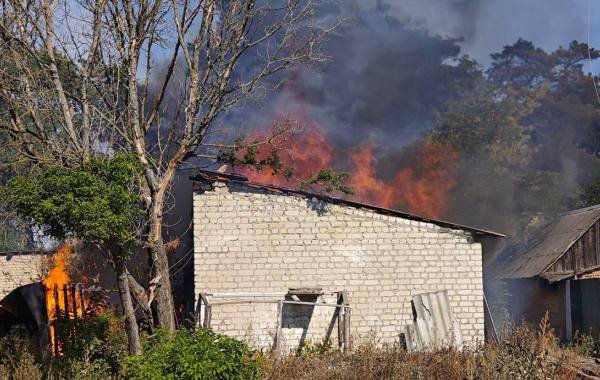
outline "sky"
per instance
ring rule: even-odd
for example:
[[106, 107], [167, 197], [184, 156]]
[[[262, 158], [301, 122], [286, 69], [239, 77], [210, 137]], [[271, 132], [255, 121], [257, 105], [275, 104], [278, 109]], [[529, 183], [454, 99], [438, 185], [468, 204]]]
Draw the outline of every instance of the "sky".
[[552, 50], [561, 45], [565, 46], [574, 39], [584, 42], [588, 41], [588, 23], [589, 27], [591, 46], [600, 47], [600, 0], [383, 0], [362, 0], [361, 4], [366, 7], [379, 6], [388, 6], [390, 13], [399, 18], [409, 18], [419, 20], [431, 33], [465, 38], [461, 45], [464, 53], [471, 55], [484, 65], [489, 63], [489, 53], [498, 51], [505, 45], [513, 43], [519, 37], [533, 41], [537, 45], [547, 50]]
[[[441, 64], [451, 62], [455, 57], [467, 54], [486, 67], [491, 63], [490, 54], [500, 52], [504, 46], [513, 44], [520, 38], [532, 41], [537, 46], [550, 52], [575, 40], [587, 42], [589, 29], [591, 46], [600, 48], [600, 0], [322, 0], [334, 4], [320, 13], [325, 20], [351, 15], [351, 20], [334, 32], [323, 48], [332, 58], [322, 71], [302, 73], [290, 82], [290, 90], [268, 98], [257, 107], [253, 104], [223, 120], [225, 125], [233, 125], [242, 130], [264, 127], [279, 116], [285, 114], [301, 114], [308, 120], [321, 126], [338, 147], [345, 149], [367, 139], [373, 140], [382, 147], [377, 151], [383, 155], [386, 149], [395, 152], [419, 139], [431, 130], [433, 119], [432, 111], [446, 99], [443, 84], [448, 73]], [[436, 35], [464, 39], [456, 46], [453, 42], [435, 38]], [[600, 60], [591, 69], [596, 74], [600, 73]]]

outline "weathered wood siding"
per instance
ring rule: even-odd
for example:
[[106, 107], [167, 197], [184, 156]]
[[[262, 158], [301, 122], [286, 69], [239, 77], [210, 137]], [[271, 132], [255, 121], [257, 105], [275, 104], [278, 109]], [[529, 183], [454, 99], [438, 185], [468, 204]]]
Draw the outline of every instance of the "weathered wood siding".
[[546, 270], [545, 273], [555, 273], [572, 272], [575, 274], [583, 273], [600, 267], [600, 221], [598, 221], [587, 230], [567, 251], [563, 256]]

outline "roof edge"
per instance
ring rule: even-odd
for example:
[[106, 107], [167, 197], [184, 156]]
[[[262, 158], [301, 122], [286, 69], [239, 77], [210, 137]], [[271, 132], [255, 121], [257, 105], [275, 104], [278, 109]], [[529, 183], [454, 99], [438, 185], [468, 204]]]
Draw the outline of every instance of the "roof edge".
[[[553, 265], [564, 256], [565, 256], [568, 251], [573, 247], [575, 243], [579, 241], [590, 229], [594, 227], [594, 223], [595, 225], [600, 219], [600, 214], [589, 227], [582, 231], [567, 247], [564, 251], [547, 266], [540, 272], [540, 275], [542, 275], [548, 271], [552, 266]], [[593, 210], [591, 207], [589, 211]], [[582, 210], [584, 209], [579, 209]]]
[[7, 256], [9, 257], [21, 255], [42, 255], [51, 253], [51, 251], [37, 250], [23, 250], [19, 251], [0, 251], [0, 256]]
[[375, 205], [348, 200], [323, 194], [315, 193], [273, 185], [256, 183], [250, 182], [247, 176], [234, 173], [223, 173], [215, 171], [201, 169], [197, 169], [195, 175], [190, 176], [191, 181], [231, 182], [243, 185], [252, 188], [259, 189], [273, 193], [282, 193], [286, 195], [298, 195], [304, 197], [316, 198], [331, 203], [343, 204], [351, 207], [367, 209], [380, 214], [388, 215], [434, 224], [444, 228], [459, 229], [482, 235], [487, 235], [497, 237], [506, 237], [506, 235], [498, 232], [473, 227], [459, 224], [437, 219], [425, 217], [393, 209], [381, 207]]

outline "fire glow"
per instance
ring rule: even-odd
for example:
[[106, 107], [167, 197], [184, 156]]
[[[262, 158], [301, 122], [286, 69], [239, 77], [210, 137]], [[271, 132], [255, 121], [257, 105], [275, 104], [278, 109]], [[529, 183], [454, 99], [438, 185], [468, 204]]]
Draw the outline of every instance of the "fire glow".
[[[325, 131], [318, 124], [312, 123], [298, 133], [283, 137], [273, 143], [278, 149], [283, 166], [293, 167], [295, 178], [308, 178], [319, 170], [331, 168], [338, 164], [348, 167], [349, 182], [354, 194], [346, 196], [353, 200], [382, 207], [403, 210], [423, 216], [435, 218], [444, 217], [448, 211], [448, 194], [456, 185], [453, 175], [457, 165], [458, 153], [450, 147], [438, 142], [426, 141], [416, 147], [408, 165], [400, 168], [384, 179], [378, 175], [376, 153], [378, 146], [374, 141], [367, 141], [344, 152], [337, 152], [328, 141]], [[260, 171], [245, 167], [237, 170], [242, 174], [246, 175], [250, 181], [286, 187], [297, 187], [296, 183], [274, 173], [272, 169], [266, 168]], [[268, 136], [272, 131], [268, 130], [252, 135], [252, 139]], [[258, 156], [259, 160], [269, 153], [261, 150]], [[337, 157], [348, 157], [345, 163]]]
[[[70, 280], [67, 270], [68, 261], [72, 251], [72, 247], [66, 243], [60, 247], [52, 257], [53, 265], [47, 276], [43, 282], [48, 292], [48, 294], [46, 298], [48, 314], [49, 319], [52, 320], [56, 318], [56, 313], [57, 305], [52, 293], [53, 289], [56, 287], [60, 289], [63, 286], [69, 284]], [[64, 298], [60, 297], [58, 299], [58, 307], [63, 311], [65, 307]]]
[[77, 302], [76, 292], [74, 287], [70, 285], [71, 279], [68, 273], [68, 267], [73, 251], [73, 247], [68, 244], [63, 244], [52, 257], [52, 267], [43, 283], [46, 288], [46, 299], [47, 313], [50, 327], [49, 329], [51, 344], [54, 348], [53, 352], [57, 355], [60, 355], [61, 349], [61, 345], [57, 336], [56, 325], [57, 320], [61, 317], [68, 319], [72, 318], [76, 319], [83, 316], [85, 307], [83, 297], [80, 292], [80, 302]]

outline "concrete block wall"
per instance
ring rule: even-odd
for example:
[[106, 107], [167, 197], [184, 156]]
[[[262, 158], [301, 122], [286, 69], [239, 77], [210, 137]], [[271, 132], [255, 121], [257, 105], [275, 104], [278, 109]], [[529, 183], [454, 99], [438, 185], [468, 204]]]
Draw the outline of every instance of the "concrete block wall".
[[46, 256], [39, 253], [20, 253], [10, 254], [0, 253], [0, 300], [16, 288], [20, 286], [33, 283], [42, 280], [42, 274]]
[[[320, 287], [326, 292], [347, 291], [352, 309], [351, 334], [354, 342], [369, 341], [392, 343], [397, 341], [401, 326], [409, 322], [412, 317], [410, 300], [414, 294], [447, 289], [454, 316], [460, 323], [465, 343], [476, 343], [484, 340], [484, 318], [481, 244], [473, 241], [470, 232], [445, 228], [429, 223], [382, 215], [372, 211], [288, 195], [267, 193], [235, 183], [216, 182], [213, 191], [193, 194], [195, 294], [236, 291], [284, 292], [293, 287]], [[244, 339], [262, 348], [273, 343], [266, 324], [276, 324], [274, 313], [258, 309], [253, 312], [224, 306], [213, 310], [213, 329]], [[325, 323], [314, 316], [310, 323]]]

